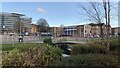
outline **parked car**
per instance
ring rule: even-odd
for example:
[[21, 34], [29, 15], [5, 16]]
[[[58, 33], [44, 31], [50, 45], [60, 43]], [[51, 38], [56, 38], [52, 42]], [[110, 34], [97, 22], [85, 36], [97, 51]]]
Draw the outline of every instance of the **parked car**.
[[10, 37], [11, 36], [15, 35], [15, 33], [9, 33]]
[[100, 38], [100, 35], [95, 35], [94, 38]]

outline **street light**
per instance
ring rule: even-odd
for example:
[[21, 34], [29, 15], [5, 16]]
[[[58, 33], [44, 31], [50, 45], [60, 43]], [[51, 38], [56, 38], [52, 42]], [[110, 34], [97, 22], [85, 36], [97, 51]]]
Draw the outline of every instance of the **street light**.
[[4, 31], [5, 27], [3, 24], [3, 28], [2, 32], [4, 35]]
[[21, 19], [20, 17], [19, 22], [20, 31], [19, 34], [19, 42], [23, 42], [23, 38], [22, 31], [21, 23]]
[[2, 27], [5, 28], [5, 26]]

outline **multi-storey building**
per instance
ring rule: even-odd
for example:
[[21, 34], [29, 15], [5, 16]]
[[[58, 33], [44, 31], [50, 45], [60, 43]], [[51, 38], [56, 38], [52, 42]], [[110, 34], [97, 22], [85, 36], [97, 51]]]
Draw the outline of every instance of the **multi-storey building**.
[[[100, 35], [99, 36], [102, 34], [102, 36], [106, 36], [107, 34], [107, 26], [103, 23], [95, 23], [97, 24], [93, 23], [88, 24], [91, 25], [91, 32], [92, 36]], [[109, 34], [111, 34], [111, 26], [108, 27], [110, 27], [109, 30]]]
[[77, 31], [78, 37], [79, 37], [83, 38], [84, 36], [84, 31], [85, 33], [84, 29], [84, 25], [78, 25], [77, 27]]
[[[83, 37], [93, 37], [97, 36], [97, 37], [101, 35], [101, 32], [103, 36], [107, 35], [107, 29], [105, 24], [103, 23], [98, 24], [100, 23], [92, 23], [90, 24], [81, 25], [69, 26], [65, 26], [63, 30], [64, 33], [62, 33], [66, 36], [77, 37], [85, 38]], [[102, 26], [102, 32], [100, 27], [100, 26]], [[110, 35], [111, 33], [111, 27], [110, 29]]]
[[[77, 37], [81, 38], [90, 37], [98, 37], [99, 35], [99, 38], [101, 34], [101, 30], [100, 25], [102, 24], [96, 23], [90, 23], [92, 24], [78, 25], [69, 26], [59, 27], [50, 27], [50, 34], [51, 32], [53, 36], [56, 37], [62, 36], [71, 37]], [[103, 22], [102, 25], [102, 34], [103, 36], [107, 35], [107, 29], [105, 24]], [[33, 33], [37, 33], [38, 32], [38, 28], [36, 27], [39, 25], [32, 24], [31, 32]], [[115, 33], [117, 30], [114, 30]], [[109, 29], [111, 30], [111, 28]], [[111, 31], [109, 32], [111, 33]]]
[[[3, 34], [4, 33], [8, 33], [15, 32], [14, 29], [14, 24], [17, 22], [24, 22], [22, 23], [26, 26], [24, 27], [28, 27], [29, 26], [30, 28], [30, 24], [26, 24], [28, 23], [31, 23], [31, 18], [26, 20], [26, 18], [21, 18], [26, 15], [15, 13], [11, 13], [1, 12], [0, 15], [0, 33]], [[29, 21], [30, 22], [28, 22], [28, 21]]]
[[87, 24], [85, 25], [84, 26], [84, 37], [90, 37], [91, 35], [91, 26]]
[[[61, 27], [50, 27], [48, 31], [48, 32], [52, 34], [52, 36], [57, 37], [58, 37], [63, 34], [63, 28]], [[39, 31], [38, 26], [40, 25], [35, 24], [31, 24], [31, 31], [32, 35], [36, 35], [34, 36], [39, 35]]]
[[21, 17], [21, 22], [22, 22], [24, 27], [23, 28], [23, 32], [25, 32], [30, 33], [31, 31], [31, 26], [32, 18], [27, 17], [23, 17], [22, 19]]
[[33, 36], [37, 36], [39, 32], [38, 33], [38, 28], [36, 24], [31, 24], [31, 32]]
[[58, 37], [62, 35], [63, 33], [63, 28], [61, 27], [50, 27], [50, 34], [51, 32], [54, 37]]
[[64, 35], [74, 37], [86, 37], [91, 36], [91, 26], [86, 24], [87, 25], [81, 25], [69, 26], [65, 26], [64, 29]]
[[100, 35], [100, 26], [101, 25], [92, 23], [90, 24], [91, 26], [91, 32], [92, 36], [99, 35]]
[[112, 35], [120, 35], [120, 27], [113, 27], [115, 28], [111, 28]]
[[77, 26], [66, 26], [62, 29], [65, 30], [63, 32], [65, 33], [62, 33], [66, 36], [75, 36], [73, 37], [77, 36]]
[[15, 22], [20, 21], [20, 17], [25, 15], [13, 13], [7, 13], [1, 12], [0, 15], [0, 27], [1, 33], [9, 32], [13, 32], [13, 26]]
[[84, 37], [88, 37], [91, 36], [91, 26], [86, 24], [84, 25], [78, 25], [77, 28], [77, 33], [78, 31], [77, 36], [78, 36], [82, 38]]
[[35, 24], [31, 24], [31, 33], [36, 33], [37, 31], [37, 25]]

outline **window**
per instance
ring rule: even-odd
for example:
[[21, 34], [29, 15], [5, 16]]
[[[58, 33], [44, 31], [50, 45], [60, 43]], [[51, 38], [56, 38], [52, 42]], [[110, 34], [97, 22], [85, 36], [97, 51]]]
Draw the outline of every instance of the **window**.
[[81, 32], [85, 31], [83, 30], [85, 29], [81, 28]]
[[91, 34], [91, 31], [90, 32]]
[[86, 29], [85, 32], [86, 34]]

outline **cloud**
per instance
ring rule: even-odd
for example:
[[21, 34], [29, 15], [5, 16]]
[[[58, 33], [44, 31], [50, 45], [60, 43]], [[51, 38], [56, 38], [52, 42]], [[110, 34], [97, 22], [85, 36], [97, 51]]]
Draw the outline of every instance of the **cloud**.
[[39, 7], [38, 9], [37, 7], [37, 12], [44, 13], [48, 12], [44, 9]]
[[37, 21], [32, 21], [31, 25], [32, 24], [36, 24]]

